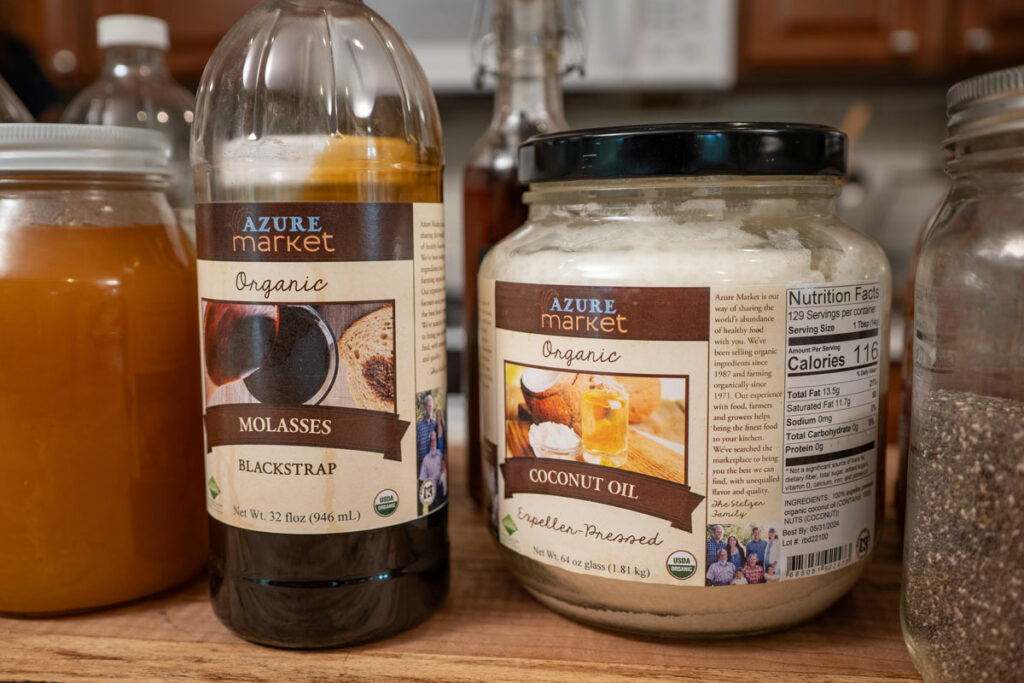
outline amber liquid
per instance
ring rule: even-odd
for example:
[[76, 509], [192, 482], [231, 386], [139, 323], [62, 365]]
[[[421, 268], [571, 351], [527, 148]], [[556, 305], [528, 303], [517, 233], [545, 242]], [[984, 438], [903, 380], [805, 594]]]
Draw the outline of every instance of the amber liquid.
[[41, 614], [76, 611], [131, 600], [183, 582], [200, 571], [206, 555], [200, 389], [194, 378], [199, 377], [195, 271], [183, 233], [160, 226], [108, 227], [55, 227], [39, 225], [16, 229], [0, 228], [0, 369], [0, 432], [4, 439], [0, 471], [0, 612]]
[[[449, 545], [447, 531], [447, 505], [423, 517], [401, 524], [368, 531], [316, 535], [267, 533], [245, 530], [210, 519], [211, 539], [210, 585], [214, 611], [223, 622], [245, 638], [268, 645], [293, 648], [327, 648], [381, 639], [421, 623], [443, 603], [449, 588]], [[441, 165], [417, 163], [414, 149], [394, 139], [357, 138], [353, 147], [341, 138], [318, 161], [306, 185], [296, 192], [282, 187], [253, 187], [255, 201], [344, 201], [441, 202]], [[228, 187], [216, 199], [233, 200]]]
[[585, 392], [582, 397], [582, 433], [583, 457], [586, 462], [614, 467], [622, 467], [628, 458], [628, 398], [624, 393], [596, 387]]
[[489, 168], [469, 168], [465, 171], [464, 186], [465, 266], [464, 323], [466, 334], [466, 346], [463, 365], [463, 388], [468, 400], [469, 487], [471, 495], [478, 504], [482, 501], [482, 486], [478, 331], [478, 287], [477, 278], [479, 265], [490, 248], [525, 222], [528, 211], [522, 200], [525, 187], [518, 182], [516, 168], [501, 171]]

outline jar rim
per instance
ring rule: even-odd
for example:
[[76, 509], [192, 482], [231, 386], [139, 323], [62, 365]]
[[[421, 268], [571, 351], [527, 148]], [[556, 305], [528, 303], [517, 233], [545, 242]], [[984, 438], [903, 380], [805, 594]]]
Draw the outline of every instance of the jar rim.
[[17, 187], [19, 192], [24, 192], [33, 187], [43, 190], [59, 188], [76, 187], [81, 185], [100, 186], [122, 189], [132, 188], [153, 189], [163, 192], [169, 187], [170, 176], [165, 174], [126, 172], [70, 171], [57, 172], [45, 171], [20, 171], [10, 172], [0, 171], [0, 193]]
[[[658, 198], [671, 201], [673, 192], [696, 194], [701, 198], [718, 197], [745, 193], [756, 196], [782, 198], [802, 195], [835, 196], [841, 187], [841, 178], [829, 175], [749, 176], [743, 175], [707, 175], [702, 176], [670, 176], [584, 179], [537, 181], [530, 184], [523, 197], [524, 203], [531, 204], [539, 202], [560, 203], [574, 203], [576, 194], [582, 192], [607, 196], [614, 199], [621, 198], [625, 193], [654, 191], [660, 193]], [[600, 201], [598, 197], [590, 196], [585, 201]]]

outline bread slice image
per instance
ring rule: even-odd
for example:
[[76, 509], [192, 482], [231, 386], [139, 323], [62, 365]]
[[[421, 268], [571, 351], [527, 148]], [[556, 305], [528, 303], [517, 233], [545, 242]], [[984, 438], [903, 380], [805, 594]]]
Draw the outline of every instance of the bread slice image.
[[393, 305], [387, 305], [358, 319], [350, 325], [342, 335], [338, 343], [340, 357], [346, 367], [349, 386], [357, 407], [386, 412], [395, 412], [395, 371]]

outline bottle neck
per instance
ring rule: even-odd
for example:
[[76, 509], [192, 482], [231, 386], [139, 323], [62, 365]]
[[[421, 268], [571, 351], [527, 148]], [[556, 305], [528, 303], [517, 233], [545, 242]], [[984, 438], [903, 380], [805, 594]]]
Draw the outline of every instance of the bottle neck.
[[103, 70], [103, 76], [119, 78], [132, 77], [167, 77], [168, 73], [164, 50], [154, 47], [132, 46], [112, 46], [105, 49], [106, 60]]
[[528, 1], [516, 0], [500, 0], [496, 18], [497, 50], [497, 85], [492, 127], [521, 130], [531, 128], [539, 131], [560, 130], [569, 127], [565, 121], [559, 64], [561, 53], [560, 19], [558, 4], [555, 0]]
[[564, 114], [560, 74], [553, 67], [540, 76], [503, 72], [499, 74], [492, 123], [492, 127], [521, 129], [530, 125], [541, 131], [554, 131], [564, 129], [568, 127]]

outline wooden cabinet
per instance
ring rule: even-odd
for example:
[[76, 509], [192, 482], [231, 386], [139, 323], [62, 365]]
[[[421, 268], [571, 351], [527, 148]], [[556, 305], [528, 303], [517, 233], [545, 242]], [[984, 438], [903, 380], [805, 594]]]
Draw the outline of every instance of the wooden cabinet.
[[743, 5], [741, 11], [741, 47], [745, 63], [756, 69], [783, 69], [807, 66], [836, 68], [879, 67], [894, 65], [917, 70], [932, 68], [941, 56], [941, 48], [933, 44], [928, 25], [934, 20], [925, 12], [915, 12], [913, 5], [934, 3], [918, 3], [911, 0], [859, 0], [848, 2], [833, 0], [780, 0], [774, 1], [752, 0]]
[[967, 67], [977, 70], [1024, 62], [1024, 3], [1019, 0], [954, 0], [952, 8], [947, 37], [950, 58], [958, 66]]
[[246, 12], [257, 4], [257, 0], [91, 0], [92, 9], [89, 30], [93, 45], [95, 45], [95, 21], [101, 16], [118, 13], [132, 13], [160, 17], [169, 23], [171, 49], [168, 54], [168, 65], [174, 77], [185, 83], [197, 83], [207, 62], [222, 37], [238, 20]]
[[[932, 76], [955, 77], [1024, 62], [1024, 0], [739, 0], [739, 62], [742, 77], [751, 78], [821, 75], [836, 76], [857, 73], [874, 78]], [[258, 0], [0, 0], [0, 27], [31, 45], [48, 78], [59, 85], [77, 87], [96, 77], [102, 60], [95, 43], [95, 20], [102, 15], [114, 13], [150, 14], [169, 21], [172, 46], [167, 59], [173, 75], [181, 82], [195, 86], [210, 55], [222, 36]]]
[[860, 73], [874, 77], [955, 76], [1024, 62], [1024, 1], [1010, 0], [740, 0], [740, 73], [748, 77], [834, 73]]
[[45, 73], [55, 84], [67, 86], [81, 86], [98, 76], [102, 58], [96, 43], [96, 19], [107, 14], [122, 13], [145, 14], [162, 18], [169, 22], [171, 46], [167, 61], [175, 78], [192, 86], [197, 82], [210, 55], [226, 31], [247, 11], [256, 4], [257, 0], [0, 0], [0, 18], [4, 30], [30, 45]]
[[80, 28], [89, 21], [88, 4], [75, 0], [7, 0], [0, 3], [0, 25], [4, 32], [25, 43], [31, 48], [44, 73], [50, 81], [59, 85], [75, 82], [92, 69], [96, 63], [94, 38], [92, 44], [85, 43], [88, 37]]

